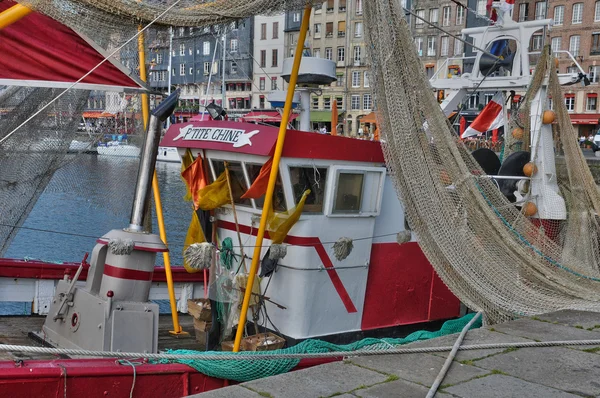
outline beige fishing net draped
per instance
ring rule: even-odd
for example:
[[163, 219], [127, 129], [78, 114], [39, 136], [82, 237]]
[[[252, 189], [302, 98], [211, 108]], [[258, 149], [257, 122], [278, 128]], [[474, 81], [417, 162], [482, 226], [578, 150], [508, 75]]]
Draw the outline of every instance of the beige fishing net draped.
[[[597, 213], [598, 192], [579, 148], [567, 114], [561, 101], [554, 101], [569, 171], [569, 179], [561, 182], [561, 190], [567, 198], [568, 220], [561, 222], [557, 237], [553, 240], [548, 237], [543, 225], [537, 226], [501, 194], [495, 182], [488, 178], [453, 133], [433, 94], [415, 50], [410, 31], [397, 0], [372, 0], [364, 3], [368, 29], [368, 47], [374, 64], [373, 77], [386, 162], [405, 207], [410, 226], [416, 233], [422, 248], [438, 274], [455, 294], [472, 309], [484, 311], [488, 320], [493, 323], [521, 315], [528, 315], [566, 308], [600, 310], [599, 233]], [[561, 98], [555, 71], [549, 71], [553, 98]], [[548, 60], [544, 60], [537, 72], [544, 74]]]

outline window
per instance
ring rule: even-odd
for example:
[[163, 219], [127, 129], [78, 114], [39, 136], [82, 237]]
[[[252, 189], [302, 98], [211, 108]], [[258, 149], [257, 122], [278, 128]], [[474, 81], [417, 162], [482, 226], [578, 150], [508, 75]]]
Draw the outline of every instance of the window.
[[356, 66], [360, 66], [361, 62], [361, 47], [359, 46], [354, 46], [353, 51], [353, 57], [354, 65]]
[[545, 19], [546, 17], [546, 1], [539, 1], [535, 3], [535, 19], [538, 20]]
[[264, 68], [265, 66], [266, 68], [266, 50], [261, 50], [260, 53], [260, 67]]
[[493, 94], [488, 93], [484, 94], [484, 100], [486, 106], [493, 98], [494, 96], [494, 94]]
[[371, 94], [364, 94], [363, 97], [363, 110], [371, 110], [372, 106], [372, 99]]
[[179, 30], [179, 36], [184, 36], [185, 32], [185, 27], [180, 27]]
[[190, 47], [188, 50], [189, 55], [193, 55], [193, 48]]
[[580, 43], [580, 37], [579, 35], [575, 35], [570, 37], [570, 41], [569, 50], [571, 54], [575, 57], [579, 55]]
[[438, 10], [440, 9], [435, 8], [429, 10], [429, 22], [435, 25], [439, 24], [438, 23], [439, 16], [438, 15]]
[[316, 58], [320, 58], [321, 56], [321, 52], [320, 48], [316, 48], [318, 49], [313, 49], [313, 56]]
[[[280, 175], [278, 175], [272, 199], [273, 209], [277, 211], [286, 211], [287, 208], [284, 195], [283, 186]], [[253, 182], [258, 178], [261, 169], [263, 165], [257, 164], [246, 163], [246, 167], [248, 174], [249, 180]], [[259, 198], [254, 200], [258, 209], [262, 208], [264, 204], [265, 197], [264, 195]], [[260, 108], [264, 108], [264, 97], [262, 97], [263, 106]]]
[[290, 45], [294, 45], [295, 43], [296, 38], [295, 34], [291, 33], [290, 32], [289, 37]]
[[590, 51], [590, 55], [600, 55], [600, 32], [595, 32], [593, 33], [592, 34], [592, 42]]
[[449, 46], [449, 36], [442, 36], [441, 39], [441, 45], [440, 52], [440, 56], [448, 56]]
[[272, 77], [271, 80], [271, 90], [277, 90], [277, 77]]
[[338, 47], [337, 50], [337, 61], [340, 62], [344, 62], [345, 60], [345, 47]]
[[300, 14], [301, 16], [300, 12], [295, 12], [293, 15], [293, 22], [300, 22], [301, 19]]
[[189, 70], [189, 75], [193, 75], [193, 67], [190, 67]]
[[236, 62], [232, 62], [230, 68], [231, 75], [232, 74], [237, 74], [237, 70], [238, 70], [237, 68], [238, 66]]
[[163, 61], [163, 55], [162, 53], [158, 53], [156, 57], [156, 62], [157, 64], [161, 64]]
[[442, 25], [445, 26], [450, 26], [451, 12], [451, 7], [447, 6], [448, 7], [443, 7], [443, 14]]
[[185, 74], [185, 64], [180, 64], [180, 76], [184, 76]]
[[361, 208], [362, 195], [364, 180], [364, 173], [359, 173], [339, 172], [332, 213], [359, 213]]
[[322, 213], [323, 209], [324, 198], [326, 190], [327, 172], [328, 170], [325, 166], [316, 168], [312, 167], [290, 167], [290, 177], [294, 199], [294, 204], [297, 204], [306, 190], [310, 190], [311, 192], [306, 199], [303, 212], [308, 213]]
[[172, 68], [172, 76], [175, 76], [175, 68]]
[[[248, 206], [252, 205], [250, 199], [241, 199], [241, 196], [245, 193], [248, 188], [245, 179], [242, 164], [239, 162], [228, 161], [228, 166], [231, 185], [231, 189], [234, 203]], [[220, 160], [212, 160], [212, 163], [216, 177], [220, 176], [225, 170], [224, 161]]]
[[315, 96], [313, 96], [312, 99], [312, 109], [315, 110], [319, 108], [319, 98]]
[[360, 110], [360, 96], [358, 95], [352, 95], [351, 98], [351, 109], [354, 110]]
[[436, 54], [436, 37], [434, 36], [429, 36], [427, 39], [427, 47], [428, 45], [427, 52], [427, 56], [435, 56]]
[[279, 22], [273, 22], [273, 27], [272, 38], [274, 39], [278, 39]]
[[321, 38], [321, 24], [314, 24], [314, 38], [317, 39]]
[[203, 43], [203, 55], [210, 55], [210, 42], [206, 41], [204, 42]]
[[432, 78], [435, 72], [435, 69], [433, 65], [426, 65], [425, 69], [427, 77], [430, 79]]
[[266, 23], [262, 23], [261, 25], [260, 34], [260, 40], [266, 40], [267, 36], [267, 25]]
[[340, 12], [345, 12], [346, 10], [346, 0], [339, 0], [338, 3], [338, 8]]
[[368, 72], [365, 71], [364, 73], [363, 80], [363, 87], [368, 88], [370, 87], [369, 77]]
[[463, 25], [464, 21], [464, 17], [465, 9], [461, 6], [457, 6], [456, 11], [456, 25]]
[[259, 107], [260, 109], [264, 109], [265, 107], [265, 97], [261, 95], [260, 97], [259, 95]]
[[259, 81], [259, 90], [264, 91], [266, 86], [266, 79], [263, 77], [261, 77]]
[[479, 105], [479, 96], [478, 94], [474, 94], [469, 97], [468, 103], [467, 105], [468, 109], [477, 109]]
[[588, 94], [586, 104], [586, 110], [589, 111], [596, 111], [597, 107], [597, 94]]
[[590, 79], [590, 83], [599, 83], [600, 79], [600, 66], [590, 66], [589, 69], [588, 78]]
[[356, 14], [358, 15], [362, 15], [363, 13], [363, 7], [362, 0], [356, 0]]
[[327, 0], [326, 7], [327, 12], [333, 12], [334, 10], [334, 0]]
[[333, 37], [333, 22], [327, 22], [326, 25], [326, 37]]
[[362, 37], [363, 33], [363, 23], [361, 22], [355, 22], [354, 29], [354, 35], [357, 39], [358, 38]]
[[424, 42], [422, 37], [416, 37], [415, 40], [415, 45], [419, 56], [423, 56], [423, 44]]
[[353, 88], [357, 88], [360, 87], [360, 72], [358, 71], [353, 71], [352, 74], [352, 86]]
[[343, 87], [345, 84], [344, 74], [342, 72], [338, 72], [336, 75], [337, 79], [336, 84], [338, 87]]
[[416, 10], [416, 15], [417, 17], [415, 23], [417, 26], [421, 26], [424, 25], [425, 14], [425, 10], [421, 9], [420, 10]]
[[181, 44], [180, 45], [180, 49], [179, 54], [180, 56], [184, 56], [185, 54], [185, 44], [183, 43]]
[[596, 1], [595, 4], [595, 15], [594, 20], [595, 22], [599, 22], [600, 20], [600, 1]]
[[527, 20], [528, 18], [528, 3], [521, 3], [519, 6], [519, 15], [518, 20], [519, 22], [523, 22]]
[[231, 39], [230, 46], [230, 51], [233, 53], [238, 51], [238, 40], [236, 39]]
[[554, 25], [563, 25], [564, 21], [564, 6], [557, 6], [555, 7], [554, 8], [554, 15], [553, 22], [554, 20]]
[[536, 51], [541, 50], [543, 37], [542, 35], [533, 35], [532, 38], [532, 42], [531, 49], [532, 51]]
[[338, 110], [339, 109], [343, 109], [343, 97], [336, 97], [336, 102]]
[[203, 66], [204, 72], [205, 75], [209, 75], [210, 71], [210, 62], [204, 62]]
[[328, 47], [330, 48], [325, 48], [325, 59], [330, 60], [332, 60], [332, 48]]
[[487, 12], [486, 8], [487, 2], [487, 0], [477, 0], [477, 5], [476, 12], [481, 16], [486, 16]]
[[551, 40], [551, 48], [553, 52], [556, 52], [561, 50], [562, 48], [562, 37], [553, 37]]
[[338, 24], [338, 37], [345, 37], [346, 33], [346, 21], [339, 21]]
[[277, 67], [278, 65], [278, 49], [272, 49], [272, 67]]
[[463, 52], [463, 42], [459, 40], [455, 39], [454, 42], [454, 55], [457, 56], [461, 55]]
[[323, 100], [323, 106], [325, 110], [331, 110], [331, 98], [329, 97], [324, 97]]
[[574, 111], [575, 99], [575, 95], [573, 94], [565, 94], [565, 104], [568, 111], [570, 112]]
[[576, 3], [573, 5], [572, 18], [572, 24], [578, 24], [582, 23], [583, 11], [583, 3]]

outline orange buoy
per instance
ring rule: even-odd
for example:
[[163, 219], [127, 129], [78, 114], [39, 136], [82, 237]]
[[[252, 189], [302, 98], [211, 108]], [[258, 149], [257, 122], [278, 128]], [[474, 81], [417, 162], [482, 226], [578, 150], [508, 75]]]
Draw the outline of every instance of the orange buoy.
[[530, 202], [527, 202], [523, 205], [522, 210], [523, 214], [527, 217], [530, 217], [536, 214], [537, 212], [537, 207], [534, 203]]
[[542, 119], [543, 124], [550, 124], [554, 122], [556, 118], [554, 111], [550, 110], [545, 110], [547, 111], [544, 111]]
[[559, 62], [558, 58], [554, 58], [554, 60], [555, 68], [559, 68]]
[[440, 173], [440, 181], [445, 185], [451, 185], [452, 183], [452, 181], [447, 171], [446, 170], [442, 170]]
[[529, 162], [525, 164], [523, 168], [523, 172], [525, 176], [530, 177], [534, 175], [538, 170], [537, 166], [532, 162]]
[[523, 138], [524, 132], [519, 126], [512, 131], [512, 137], [517, 140], [521, 140]]

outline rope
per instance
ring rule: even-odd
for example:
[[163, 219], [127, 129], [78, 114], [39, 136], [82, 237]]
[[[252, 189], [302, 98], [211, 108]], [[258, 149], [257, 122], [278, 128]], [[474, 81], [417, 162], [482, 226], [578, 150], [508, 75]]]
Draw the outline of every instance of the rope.
[[131, 388], [130, 393], [130, 398], [133, 398], [133, 394], [136, 382], [136, 365], [141, 365], [144, 363], [142, 362], [133, 362], [126, 359], [120, 359], [122, 360], [118, 360], [115, 362], [121, 365], [130, 366], [131, 366], [133, 370], [133, 379]]
[[452, 350], [446, 360], [443, 366], [430, 389], [426, 397], [427, 398], [434, 398], [438, 389], [445, 377], [467, 332], [482, 314], [483, 313], [479, 312], [471, 319], [471, 321], [465, 325], [455, 343], [452, 348]]
[[[81, 349], [65, 349], [16, 345], [0, 344], [0, 352], [16, 352], [40, 354], [60, 354], [72, 356], [125, 358], [138, 358], [176, 360], [182, 359], [189, 360], [223, 361], [232, 360], [246, 360], [250, 361], [263, 360], [322, 358], [354, 357], [363, 356], [391, 355], [424, 353], [447, 352], [453, 350], [451, 346], [432, 347], [381, 349], [364, 349], [353, 351], [343, 351], [320, 353], [275, 354], [260, 352], [245, 352], [241, 353], [221, 352], [194, 354], [148, 353], [114, 352], [85, 350]], [[566, 340], [537, 342], [533, 341], [529, 342], [499, 343], [481, 344], [460, 346], [457, 350], [464, 351], [490, 349], [529, 348], [567, 346], [577, 345], [582, 346], [600, 345], [600, 339], [592, 340]]]

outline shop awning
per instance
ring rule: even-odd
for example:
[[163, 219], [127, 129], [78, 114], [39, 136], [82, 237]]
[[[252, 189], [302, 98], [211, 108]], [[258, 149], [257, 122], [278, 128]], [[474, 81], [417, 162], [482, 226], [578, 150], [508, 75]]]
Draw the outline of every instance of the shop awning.
[[332, 117], [331, 110], [312, 110], [310, 114], [310, 118], [311, 122], [331, 122]]
[[594, 114], [570, 114], [570, 116], [572, 124], [592, 125], [596, 125], [599, 124], [600, 114], [596, 113], [592, 113]]
[[377, 123], [376, 116], [375, 112], [372, 112], [367, 115], [361, 118], [360, 121], [362, 123], [376, 124]]
[[[253, 111], [241, 117], [241, 121], [250, 122], [261, 122], [276, 123], [281, 122], [281, 115], [276, 111]], [[299, 114], [292, 113], [290, 116], [289, 121], [291, 121], [297, 118]]]
[[115, 114], [109, 113], [110, 112], [96, 111], [85, 111], [82, 116], [87, 119], [106, 118], [111, 118], [115, 117]]

